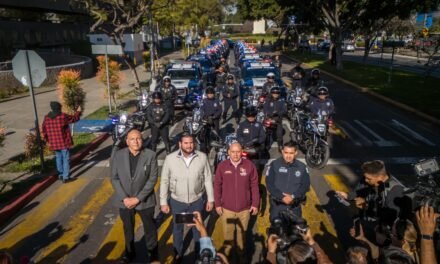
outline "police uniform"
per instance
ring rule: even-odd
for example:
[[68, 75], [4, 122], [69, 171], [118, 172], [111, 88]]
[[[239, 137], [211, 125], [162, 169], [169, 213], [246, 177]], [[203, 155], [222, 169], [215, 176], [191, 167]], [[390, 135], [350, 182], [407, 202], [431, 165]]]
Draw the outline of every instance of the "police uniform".
[[317, 91], [319, 82], [319, 78], [317, 79], [310, 77], [307, 81], [306, 85], [307, 89], [307, 93], [312, 96], [315, 97], [317, 96]]
[[286, 106], [286, 102], [282, 99], [272, 100], [274, 99], [270, 98], [265, 102], [263, 109], [264, 113], [266, 117], [271, 118], [275, 121], [277, 125], [276, 128], [276, 136], [278, 145], [280, 148], [283, 144], [283, 134], [282, 119], [285, 114], [286, 114], [287, 110]]
[[227, 73], [225, 73], [225, 72], [221, 73], [220, 72], [216, 74], [216, 90], [221, 89], [226, 83]]
[[220, 66], [224, 68], [225, 72], [225, 73], [229, 73], [230, 71], [229, 65], [225, 62], [226, 63], [221, 63]]
[[163, 97], [162, 101], [164, 102], [165, 106], [167, 106], [169, 110], [170, 119], [173, 123], [174, 119], [174, 111], [175, 111], [174, 107], [174, 103], [177, 97], [177, 91], [174, 85], [170, 84], [171, 85], [167, 88], [163, 85], [157, 87], [156, 90], [157, 91], [161, 92], [161, 93]]
[[270, 82], [266, 81], [262, 87], [262, 93], [265, 95], [269, 94], [272, 87], [277, 86], [279, 86], [274, 82]]
[[333, 113], [334, 115], [334, 104], [332, 100], [333, 99], [327, 98], [325, 100], [321, 100], [318, 98], [312, 98], [309, 104], [309, 107], [310, 111], [313, 115], [317, 115], [324, 112], [328, 115], [326, 116], [331, 116]]
[[237, 108], [238, 110], [237, 102], [237, 98], [239, 95], [239, 90], [238, 85], [234, 83], [235, 84], [231, 85], [227, 84], [223, 86], [222, 92], [224, 104], [223, 109], [223, 119], [226, 119], [227, 114], [228, 110], [232, 107], [232, 116], [235, 116], [238, 123], [238, 117]]
[[151, 129], [151, 149], [156, 152], [156, 148], [159, 137], [159, 133], [164, 142], [167, 153], [171, 151], [169, 140], [169, 133], [168, 124], [170, 117], [168, 108], [165, 104], [161, 102], [160, 104], [151, 103], [147, 109], [147, 119], [150, 125]]
[[201, 108], [202, 118], [205, 119], [211, 119], [212, 121], [212, 125], [214, 126], [214, 130], [218, 133], [219, 133], [219, 128], [220, 128], [219, 124], [219, 120], [222, 113], [222, 107], [218, 99], [214, 98], [215, 99], [204, 99], [203, 104]]
[[[302, 217], [301, 203], [305, 201], [306, 194], [309, 190], [310, 186], [310, 179], [308, 170], [305, 164], [295, 159], [292, 163], [289, 164], [281, 157], [272, 162], [268, 171], [266, 181], [267, 190], [270, 194], [270, 217], [271, 221], [278, 217], [279, 213], [284, 210], [290, 210], [298, 216]], [[293, 204], [287, 205], [282, 201], [283, 193], [291, 195], [294, 199]]]
[[252, 122], [252, 123], [247, 120], [244, 121], [238, 125], [236, 132], [238, 142], [242, 145], [246, 147], [254, 147], [263, 146], [265, 141], [265, 132], [262, 124], [256, 121]]

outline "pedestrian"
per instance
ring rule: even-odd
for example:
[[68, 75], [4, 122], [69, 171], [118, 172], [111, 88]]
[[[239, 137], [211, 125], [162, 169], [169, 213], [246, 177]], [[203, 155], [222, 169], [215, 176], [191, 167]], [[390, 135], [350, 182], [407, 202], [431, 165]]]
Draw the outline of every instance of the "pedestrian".
[[68, 182], [70, 178], [70, 149], [73, 144], [73, 142], [69, 125], [76, 122], [80, 119], [81, 111], [81, 107], [78, 108], [72, 116], [62, 112], [62, 106], [59, 102], [53, 101], [50, 104], [51, 111], [45, 117], [42, 124], [42, 134], [45, 141], [49, 143], [50, 149], [55, 152], [56, 161], [56, 165], [58, 173], [58, 178], [64, 183]]
[[235, 117], [237, 125], [239, 122], [239, 116], [238, 109], [237, 98], [239, 95], [239, 90], [238, 86], [235, 82], [234, 77], [231, 73], [227, 77], [227, 82], [223, 87], [222, 92], [224, 104], [223, 109], [223, 123], [226, 123], [227, 112], [229, 111], [229, 108], [232, 108], [232, 112], [231, 117]]
[[[230, 145], [228, 151], [229, 158], [221, 162], [217, 168], [214, 180], [214, 189], [215, 205], [216, 211], [220, 216], [223, 228], [224, 240], [223, 250], [226, 256], [230, 258], [231, 249], [236, 247], [237, 251], [238, 260], [231, 263], [247, 263], [244, 252], [246, 243], [245, 241], [250, 215], [256, 215], [258, 212], [260, 198], [257, 167], [249, 160], [241, 157], [242, 153], [242, 145], [237, 142]], [[236, 233], [236, 239], [234, 242], [234, 233]]]
[[159, 134], [164, 142], [166, 152], [168, 155], [171, 151], [171, 148], [169, 140], [169, 131], [170, 111], [166, 105], [162, 101], [162, 96], [161, 92], [155, 92], [152, 94], [153, 102], [147, 107], [147, 119], [150, 125], [151, 129], [151, 148], [155, 153], [157, 148], [157, 144], [159, 140]]
[[[176, 214], [198, 212], [202, 212], [204, 208], [209, 212], [213, 209], [214, 201], [213, 186], [212, 175], [207, 155], [194, 149], [194, 139], [192, 135], [188, 133], [183, 133], [179, 142], [179, 149], [166, 156], [161, 173], [160, 192], [160, 199], [161, 211], [166, 214], [171, 212], [174, 220], [173, 227], [173, 242], [175, 254], [175, 261], [180, 262], [184, 253], [183, 246], [183, 224], [178, 224], [175, 222]], [[199, 251], [199, 243], [200, 233], [193, 226], [192, 232], [195, 243], [195, 249], [196, 255]], [[206, 195], [207, 201], [205, 206]]]
[[301, 204], [305, 201], [306, 195], [310, 187], [310, 178], [306, 165], [296, 159], [298, 152], [298, 147], [292, 140], [284, 144], [282, 148], [282, 156], [271, 163], [267, 175], [266, 184], [267, 182], [267, 189], [270, 195], [270, 219], [272, 221], [278, 217], [280, 212], [285, 210], [289, 210], [299, 217], [302, 217]]
[[111, 163], [111, 181], [116, 194], [115, 204], [119, 209], [120, 217], [123, 223], [125, 242], [125, 252], [123, 256], [123, 261], [128, 262], [133, 261], [136, 255], [134, 242], [135, 214], [139, 215], [142, 221], [144, 230], [144, 235], [149, 261], [158, 261], [157, 234], [154, 218], [154, 211], [156, 203], [154, 188], [158, 178], [158, 167], [156, 155], [153, 151], [142, 147], [143, 142], [141, 132], [133, 128], [127, 135], [126, 143], [128, 147], [117, 151], [114, 156]]

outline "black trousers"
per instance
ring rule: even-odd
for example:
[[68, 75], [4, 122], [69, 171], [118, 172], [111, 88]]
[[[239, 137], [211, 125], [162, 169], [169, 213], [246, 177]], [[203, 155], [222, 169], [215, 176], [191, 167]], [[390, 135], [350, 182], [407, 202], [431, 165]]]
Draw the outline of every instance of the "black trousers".
[[157, 127], [153, 125], [151, 128], [151, 149], [154, 151], [156, 151], [157, 144], [159, 139], [159, 134], [160, 136], [164, 142], [166, 150], [169, 150], [170, 148], [169, 137], [169, 130], [168, 125], [165, 125], [160, 128]]
[[232, 107], [232, 116], [236, 118], [238, 117], [238, 115], [237, 108], [238, 110], [237, 100], [235, 99], [230, 99], [224, 98], [223, 118], [224, 119], [226, 119], [227, 114], [230, 108]]
[[125, 249], [127, 254], [134, 256], [135, 254], [134, 238], [135, 218], [135, 214], [138, 213], [142, 221], [144, 230], [144, 235], [146, 246], [148, 251], [153, 251], [157, 248], [158, 242], [157, 234], [157, 230], [154, 219], [154, 207], [141, 210], [122, 208], [119, 209], [120, 216], [123, 223], [124, 232], [125, 240]]
[[276, 137], [276, 141], [279, 147], [282, 147], [283, 143], [283, 128], [282, 123], [277, 123], [277, 127], [270, 132], [266, 132], [266, 146], [269, 150], [271, 146], [269, 146], [269, 144], [271, 140], [269, 137], [272, 137], [272, 140], [275, 136]]
[[173, 122], [174, 122], [175, 112], [174, 102], [170, 101], [166, 101], [165, 104], [167, 107], [169, 111], [170, 121]]

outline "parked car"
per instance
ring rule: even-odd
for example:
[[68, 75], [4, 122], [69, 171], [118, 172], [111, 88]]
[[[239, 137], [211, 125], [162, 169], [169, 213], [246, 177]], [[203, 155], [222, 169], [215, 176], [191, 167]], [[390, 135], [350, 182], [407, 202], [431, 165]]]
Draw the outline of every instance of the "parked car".
[[330, 42], [326, 41], [322, 42], [318, 45], [318, 50], [320, 51], [329, 52], [330, 46]]
[[342, 47], [342, 51], [345, 52], [353, 52], [355, 51], [355, 47], [353, 43], [343, 43]]

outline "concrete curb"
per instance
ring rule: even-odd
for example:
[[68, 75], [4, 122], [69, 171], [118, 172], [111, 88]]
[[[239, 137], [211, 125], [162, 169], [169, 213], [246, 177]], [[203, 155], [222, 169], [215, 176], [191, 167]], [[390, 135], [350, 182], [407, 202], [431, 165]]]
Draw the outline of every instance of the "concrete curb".
[[[23, 208], [38, 195], [46, 189], [58, 179], [56, 171], [53, 171], [48, 177], [32, 186], [27, 192], [23, 194], [12, 202], [0, 209], [0, 226], [4, 226], [11, 218]], [[81, 150], [75, 154], [71, 158], [71, 165], [72, 167], [80, 163], [81, 160], [91, 151], [96, 148], [104, 141], [109, 137], [108, 132], [99, 136]]]
[[[433, 123], [438, 126], [440, 125], [440, 120], [432, 116], [422, 112], [412, 107], [392, 99], [370, 90], [369, 88], [361, 86], [357, 84], [342, 78], [338, 76], [321, 69], [320, 70], [321, 72], [356, 89], [363, 93], [365, 93], [371, 96], [381, 100], [403, 110], [413, 114], [426, 120]], [[299, 60], [287, 55], [283, 54], [281, 55], [291, 60], [296, 62]], [[309, 68], [313, 68], [306, 63], [302, 63]]]

